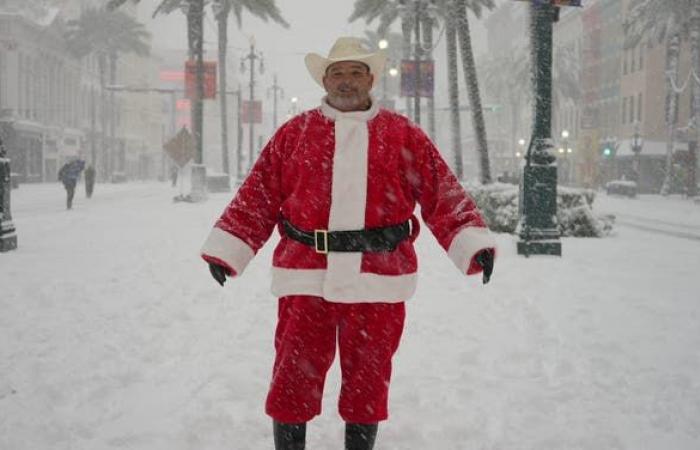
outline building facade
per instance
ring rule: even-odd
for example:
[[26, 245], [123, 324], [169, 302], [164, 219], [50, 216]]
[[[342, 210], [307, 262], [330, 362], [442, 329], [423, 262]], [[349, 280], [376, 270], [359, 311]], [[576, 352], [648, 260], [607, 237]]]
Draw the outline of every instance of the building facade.
[[[63, 4], [61, 8], [50, 9], [45, 17], [33, 17], [25, 11], [0, 9], [0, 132], [11, 160], [12, 171], [20, 182], [55, 181], [59, 167], [69, 158], [80, 157], [95, 165], [99, 179], [105, 181], [155, 177], [162, 174], [162, 139], [163, 107], [159, 102], [110, 94], [108, 75], [101, 78], [97, 56], [93, 54], [78, 59], [69, 51], [64, 35], [66, 21], [78, 17], [81, 11], [89, 2], [75, 0]], [[116, 67], [116, 81], [157, 77], [157, 66], [150, 58], [127, 55], [119, 58]], [[125, 12], [134, 16], [136, 6], [129, 4]]]

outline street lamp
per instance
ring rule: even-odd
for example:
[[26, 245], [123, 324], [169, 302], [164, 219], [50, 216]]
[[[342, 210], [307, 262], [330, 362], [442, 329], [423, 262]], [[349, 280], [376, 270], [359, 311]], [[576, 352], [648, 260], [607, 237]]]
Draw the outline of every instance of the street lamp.
[[519, 170], [520, 158], [522, 158], [525, 153], [525, 145], [526, 143], [525, 139], [521, 138], [518, 141], [518, 147], [515, 152], [515, 159], [513, 162], [513, 172], [515, 173]]
[[387, 48], [388, 46], [388, 41], [385, 39], [381, 39], [378, 43], [378, 47], [383, 50]]
[[562, 140], [562, 144], [558, 151], [560, 155], [565, 158], [566, 164], [568, 170], [561, 172], [567, 174], [567, 182], [571, 185], [572, 173], [573, 173], [572, 169], [573, 163], [570, 158], [570, 154], [573, 152], [569, 145], [568, 139], [570, 135], [568, 130], [564, 129], [561, 133]]
[[241, 59], [241, 73], [245, 73], [246, 69], [245, 59], [249, 61], [249, 66], [250, 75], [249, 84], [250, 89], [249, 96], [248, 120], [249, 130], [249, 170], [251, 169], [255, 159], [254, 150], [254, 108], [255, 100], [254, 89], [256, 83], [254, 65], [256, 60], [259, 60], [259, 72], [260, 74], [264, 73], [263, 56], [261, 52], [255, 50], [255, 38], [251, 35], [249, 39], [250, 49], [248, 54]]
[[517, 253], [526, 256], [533, 254], [561, 256], [560, 230], [557, 221], [557, 167], [553, 164], [556, 159], [550, 152], [552, 145], [552, 101], [553, 22], [559, 17], [559, 8], [554, 2], [532, 1], [530, 3], [530, 33], [532, 53], [532, 66], [536, 68], [532, 77], [534, 94], [534, 119], [531, 142], [528, 149], [522, 174], [520, 205], [519, 238], [517, 245]]

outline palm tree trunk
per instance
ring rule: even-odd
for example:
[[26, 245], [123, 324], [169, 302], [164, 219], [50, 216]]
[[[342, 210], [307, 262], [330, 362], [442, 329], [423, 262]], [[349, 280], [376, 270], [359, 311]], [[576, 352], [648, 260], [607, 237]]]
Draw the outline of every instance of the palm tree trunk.
[[456, 175], [459, 180], [463, 180], [463, 167], [461, 141], [461, 129], [459, 105], [459, 101], [457, 55], [457, 36], [454, 11], [454, 2], [450, 1], [450, 12], [446, 20], [446, 41], [448, 68], [448, 87], [451, 123], [451, 141], [454, 160], [454, 167]]
[[[433, 28], [434, 22], [432, 18], [425, 14], [423, 23], [424, 43], [427, 52], [424, 59], [429, 61], [433, 60], [432, 56], [433, 40]], [[435, 127], [435, 114], [434, 91], [433, 91], [432, 95], [428, 97], [427, 101], [428, 105], [428, 132], [432, 140], [436, 140]]]
[[[110, 90], [109, 98], [109, 140], [107, 160], [107, 165], [108, 177], [111, 178], [115, 168], [115, 154], [117, 149], [115, 136], [116, 126], [116, 119], [115, 115], [116, 111], [115, 98], [115, 94], [114, 90]], [[109, 82], [112, 87], [116, 84], [116, 76], [118, 55], [112, 51], [109, 56], [110, 60], [109, 73]]]
[[490, 184], [492, 181], [490, 170], [486, 131], [478, 86], [478, 82], [472, 49], [469, 25], [466, 6], [466, 0], [456, 0], [457, 10], [457, 25], [460, 49], [462, 56], [463, 68], [465, 75], [470, 102], [475, 137], [479, 159], [482, 184]]
[[[404, 60], [411, 60], [411, 42], [412, 22], [410, 14], [408, 14], [402, 18], [402, 23], [401, 23], [403, 38], [403, 56]], [[412, 117], [413, 113], [412, 103], [411, 100], [413, 99], [408, 94], [405, 98], [406, 104], [406, 117]]]
[[219, 82], [220, 90], [219, 94], [221, 125], [221, 139], [222, 157], [223, 173], [230, 174], [229, 152], [228, 145], [228, 133], [227, 96], [226, 64], [227, 58], [227, 41], [228, 43], [227, 30], [228, 18], [230, 10], [230, 3], [226, 1], [222, 4], [222, 9], [217, 17], [218, 35], [218, 52], [219, 74]]
[[667, 139], [666, 145], [667, 149], [666, 155], [665, 174], [660, 193], [666, 195], [670, 194], [672, 173], [673, 148], [675, 141], [675, 134], [677, 115], [677, 94], [674, 87], [677, 83], [678, 68], [680, 48], [680, 36], [679, 32], [675, 32], [668, 37], [667, 44], [666, 64], [667, 68], [667, 94], [666, 109]]
[[196, 149], [196, 164], [203, 164], [203, 108], [204, 86], [203, 47], [203, 31], [204, 0], [191, 0], [190, 11], [192, 22], [192, 28], [194, 43], [194, 47], [196, 66], [196, 92], [193, 104], [193, 127]]

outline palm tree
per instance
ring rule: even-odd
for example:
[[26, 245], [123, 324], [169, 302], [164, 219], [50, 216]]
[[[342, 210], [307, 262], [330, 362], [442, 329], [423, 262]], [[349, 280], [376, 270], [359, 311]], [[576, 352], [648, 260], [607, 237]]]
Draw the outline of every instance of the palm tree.
[[255, 1], [235, 0], [214, 0], [212, 7], [217, 23], [218, 35], [218, 50], [219, 88], [221, 119], [222, 159], [224, 173], [230, 174], [228, 143], [228, 132], [227, 93], [226, 65], [227, 57], [228, 33], [228, 18], [231, 11], [233, 11], [238, 27], [242, 27], [242, 13], [244, 9], [266, 22], [269, 18], [286, 28], [290, 25], [283, 19], [274, 0], [259, 0]]
[[[161, 0], [151, 16], [155, 17], [160, 14], [168, 14], [177, 9], [181, 9], [187, 17], [187, 29], [188, 55], [190, 60], [195, 60], [196, 65], [195, 90], [194, 98], [191, 102], [192, 129], [196, 148], [195, 163], [201, 165], [203, 161], [203, 107], [204, 85], [203, 50], [204, 31], [203, 27], [204, 9], [205, 0]], [[128, 0], [107, 0], [107, 10], [113, 10], [125, 4]], [[141, 0], [129, 0], [133, 3], [139, 3]]]
[[[626, 37], [625, 46], [630, 47], [655, 41], [660, 43], [665, 42], [666, 48], [666, 106], [665, 113], [667, 129], [667, 139], [666, 166], [665, 175], [660, 194], [666, 195], [670, 192], [672, 173], [672, 161], [676, 130], [678, 94], [677, 90], [681, 35], [687, 31], [690, 25], [689, 17], [700, 18], [700, 12], [697, 0], [642, 0], [633, 4], [630, 9], [624, 27]], [[700, 105], [695, 101], [692, 116], [697, 119], [697, 109]], [[695, 44], [694, 52], [700, 51], [700, 44]], [[696, 21], [695, 30], [699, 26]], [[699, 57], [694, 55], [694, 61]]]
[[[462, 57], [463, 69], [467, 85], [467, 90], [469, 95], [472, 114], [472, 118], [479, 159], [481, 180], [482, 184], [488, 184], [492, 182], [489, 160], [486, 132], [478, 84], [478, 80], [473, 56], [468, 17], [467, 10], [467, 0], [451, 0], [456, 3], [455, 12], [457, 32], [460, 50]], [[470, 6], [485, 4], [493, 8], [493, 0], [483, 0], [480, 2], [469, 2]]]
[[[484, 88], [489, 95], [510, 110], [511, 140], [511, 147], [516, 149], [516, 140], [519, 133], [518, 128], [523, 107], [533, 101], [532, 91], [522, 89], [522, 80], [530, 76], [532, 63], [529, 52], [522, 48], [511, 52], [508, 56], [494, 57], [487, 59], [482, 66], [482, 73], [484, 77]], [[564, 101], [577, 101], [581, 95], [579, 79], [580, 68], [577, 56], [572, 48], [566, 47], [560, 47], [555, 50], [552, 71], [552, 110], [558, 110]]]
[[[402, 45], [402, 57], [406, 60], [411, 59], [411, 31], [413, 27], [413, 17], [409, 14], [401, 14], [402, 1], [398, 0], [355, 0], [354, 9], [348, 21], [353, 22], [358, 19], [362, 18], [367, 24], [371, 24], [376, 18], [379, 22], [376, 33], [380, 36], [384, 37], [391, 26], [395, 22], [397, 18], [402, 17], [401, 25], [403, 38]], [[410, 97], [406, 97], [406, 115], [410, 117], [412, 114], [412, 106]]]
[[[114, 97], [114, 91], [110, 93], [110, 102], [111, 113], [107, 115], [106, 88], [107, 71], [109, 71], [109, 84], [116, 85], [116, 70], [118, 59], [121, 54], [133, 53], [142, 56], [149, 54], [150, 50], [148, 42], [150, 34], [143, 25], [122, 12], [112, 12], [92, 7], [85, 8], [79, 17], [66, 23], [66, 40], [69, 48], [76, 56], [81, 58], [93, 53], [97, 57], [101, 92], [102, 147], [105, 152], [105, 158], [102, 162], [101, 169], [103, 177], [111, 175], [112, 166], [111, 151], [115, 136]], [[108, 143], [106, 137], [107, 119], [109, 115], [110, 138]], [[96, 159], [95, 145], [92, 149], [92, 164], [95, 165]], [[92, 129], [93, 143], [95, 138]]]
[[[494, 0], [436, 0], [438, 14], [445, 22], [447, 33], [448, 82], [451, 108], [452, 139], [456, 161], [455, 168], [461, 177], [461, 145], [460, 141], [457, 79], [456, 68], [457, 51], [451, 44], [457, 38], [451, 36], [453, 30], [459, 37], [460, 48], [463, 56], [463, 66], [466, 76], [477, 141], [484, 144], [478, 146], [482, 176], [482, 182], [487, 183], [491, 180], [488, 158], [485, 129], [478, 90], [478, 85], [471, 48], [471, 43], [468, 29], [467, 8], [479, 18], [484, 8], [493, 9]], [[377, 31], [380, 35], [387, 30], [398, 17], [402, 17], [402, 29], [404, 37], [404, 59], [411, 59], [411, 33], [414, 19], [411, 14], [406, 14], [405, 1], [365, 0], [356, 0], [353, 12], [349, 19], [350, 22], [362, 17], [368, 24], [379, 18], [379, 25]], [[431, 32], [427, 31], [431, 24], [429, 23], [425, 29], [428, 40], [424, 45], [430, 45]], [[407, 111], [410, 111], [410, 99], [407, 97]]]

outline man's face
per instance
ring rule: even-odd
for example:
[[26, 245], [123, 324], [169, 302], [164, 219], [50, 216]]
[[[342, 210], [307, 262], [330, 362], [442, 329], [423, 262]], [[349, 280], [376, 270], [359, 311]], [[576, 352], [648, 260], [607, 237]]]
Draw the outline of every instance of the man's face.
[[328, 67], [323, 79], [323, 83], [328, 95], [327, 96], [328, 103], [332, 106], [342, 111], [351, 111], [364, 110], [368, 108], [370, 103], [369, 93], [373, 83], [373, 76], [369, 71], [368, 66], [362, 63], [353, 61], [343, 61], [332, 64]]

